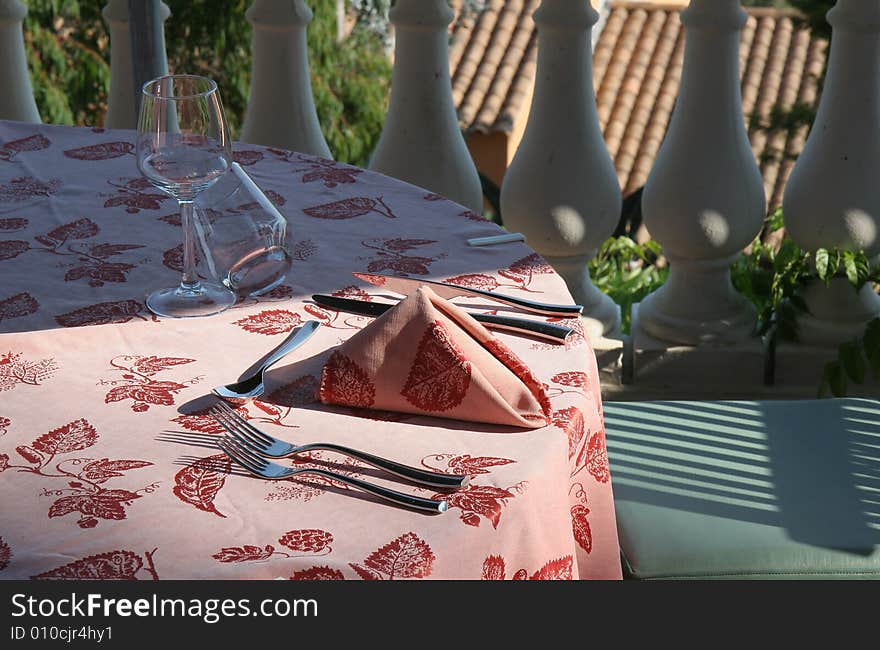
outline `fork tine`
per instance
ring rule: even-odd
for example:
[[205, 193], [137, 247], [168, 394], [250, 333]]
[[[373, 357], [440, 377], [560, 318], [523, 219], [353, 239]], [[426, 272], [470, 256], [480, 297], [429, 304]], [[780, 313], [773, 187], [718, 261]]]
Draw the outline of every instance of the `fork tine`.
[[263, 476], [264, 466], [262, 463], [257, 463], [249, 456], [244, 454], [239, 446], [235, 445], [231, 439], [227, 438], [223, 438], [218, 444], [223, 451], [234, 461], [250, 472], [259, 476]]
[[265, 449], [272, 443], [266, 443], [249, 432], [248, 430], [241, 426], [239, 422], [231, 418], [223, 411], [217, 410], [213, 408], [209, 410], [209, 414], [238, 440], [246, 443], [251, 447], [261, 450]]
[[256, 437], [264, 442], [265, 446], [273, 443], [274, 439], [251, 424], [237, 411], [221, 400], [214, 408], [218, 408], [225, 414], [244, 427]]
[[224, 438], [218, 441], [218, 445], [221, 450], [234, 461], [250, 472], [255, 474], [259, 474], [258, 470], [248, 461], [240, 456], [230, 444], [227, 438]]
[[242, 444], [239, 440], [232, 439], [226, 444], [231, 444], [241, 456], [246, 458], [254, 465], [258, 467], [262, 470], [266, 469], [270, 465], [270, 461], [269, 461], [247, 446]]

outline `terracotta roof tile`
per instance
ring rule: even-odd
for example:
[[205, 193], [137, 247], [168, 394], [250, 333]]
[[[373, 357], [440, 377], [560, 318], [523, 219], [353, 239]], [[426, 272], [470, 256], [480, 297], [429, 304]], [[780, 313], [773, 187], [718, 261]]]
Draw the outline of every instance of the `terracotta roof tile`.
[[[594, 82], [599, 120], [625, 194], [630, 194], [645, 184], [665, 133], [679, 89], [684, 41], [679, 15], [680, 5], [641, 4], [633, 2], [615, 2], [593, 52]], [[828, 42], [814, 37], [796, 22], [796, 12], [752, 7], [741, 37], [740, 59], [743, 111], [750, 128], [750, 138], [765, 181], [769, 206], [781, 205], [783, 187], [806, 138], [807, 127], [769, 132], [756, 126], [767, 121], [775, 108], [801, 103], [814, 107], [819, 96], [815, 81], [824, 67]], [[537, 43], [532, 15], [540, 0], [491, 0], [481, 14], [456, 20], [451, 27], [450, 57], [454, 98], [464, 132], [512, 132], [515, 119], [528, 108], [522, 105], [534, 80]]]

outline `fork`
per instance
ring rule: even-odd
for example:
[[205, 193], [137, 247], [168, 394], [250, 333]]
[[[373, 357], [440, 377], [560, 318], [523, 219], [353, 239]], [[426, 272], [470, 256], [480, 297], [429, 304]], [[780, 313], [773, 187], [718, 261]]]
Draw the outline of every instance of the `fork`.
[[448, 504], [446, 500], [429, 499], [403, 493], [355, 478], [320, 468], [290, 468], [279, 465], [261, 457], [255, 452], [243, 446], [233, 438], [226, 436], [218, 441], [218, 446], [235, 462], [251, 473], [261, 478], [272, 480], [281, 480], [304, 474], [311, 474], [341, 482], [401, 506], [417, 510], [438, 514], [448, 511]]
[[468, 475], [445, 474], [427, 471], [354, 449], [331, 443], [313, 443], [301, 445], [295, 445], [268, 435], [250, 423], [236, 411], [222, 401], [209, 409], [209, 414], [239, 443], [266, 458], [277, 459], [287, 458], [303, 453], [320, 450], [341, 453], [405, 479], [437, 488], [459, 488], [465, 486], [469, 479]]

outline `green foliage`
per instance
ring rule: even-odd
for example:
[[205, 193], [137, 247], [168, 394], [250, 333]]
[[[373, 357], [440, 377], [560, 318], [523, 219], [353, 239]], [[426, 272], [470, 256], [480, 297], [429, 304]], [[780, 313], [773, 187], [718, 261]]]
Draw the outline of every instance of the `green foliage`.
[[838, 359], [827, 363], [824, 369], [822, 380], [819, 390], [819, 398], [829, 393], [836, 397], [846, 396], [848, 382], [864, 383], [869, 368], [874, 381], [880, 380], [880, 318], [876, 318], [869, 322], [863, 336], [841, 344], [838, 349]]
[[[798, 246], [786, 235], [777, 251], [757, 238], [748, 253], [743, 253], [738, 261], [732, 266], [731, 275], [734, 286], [755, 305], [759, 314], [758, 335], [797, 341], [797, 314], [807, 312], [807, 306], [800, 294], [801, 288], [811, 281], [820, 280], [828, 286], [833, 278], [846, 278], [855, 290], [860, 290], [867, 282], [880, 283], [880, 266], [872, 266], [864, 252], [834, 248], [817, 250], [813, 256], [814, 264], [810, 264], [811, 254]], [[840, 344], [838, 351], [838, 358], [826, 364], [819, 388], [820, 397], [830, 392], [834, 396], [845, 396], [849, 382], [864, 384], [868, 367], [876, 380], [880, 375], [880, 319], [875, 319], [868, 325], [863, 337]], [[768, 217], [765, 230], [772, 232], [780, 230], [783, 224], [782, 210], [778, 209]]]
[[621, 308], [623, 333], [629, 333], [631, 326], [631, 307], [663, 284], [668, 276], [668, 267], [659, 268], [656, 263], [661, 251], [660, 245], [653, 240], [641, 245], [625, 235], [605, 241], [589, 265], [589, 271], [595, 285], [615, 301]]
[[243, 119], [249, 91], [251, 52], [251, 27], [245, 17], [245, 12], [250, 3], [246, 0], [227, 0], [221, 3], [208, 0], [165, 0], [172, 14], [165, 22], [165, 39], [170, 73], [197, 74], [207, 76], [217, 81], [231, 130], [237, 139]]
[[[744, 252], [731, 268], [731, 278], [735, 288], [754, 304], [758, 312], [758, 334], [763, 336], [773, 328], [785, 339], [796, 340], [796, 314], [807, 309], [798, 291], [810, 274], [808, 254], [786, 236], [778, 250], [756, 238], [748, 252]], [[765, 227], [770, 233], [782, 229], [782, 210], [778, 209], [768, 217]]]
[[[336, 43], [336, 0], [315, 0], [309, 3], [315, 15], [308, 29], [308, 39], [312, 87], [319, 121], [335, 159], [364, 166], [382, 130], [390, 85], [391, 69], [380, 34], [358, 21], [345, 43]], [[110, 38], [100, 12], [104, 2], [70, 0], [29, 0], [25, 31], [30, 72], [36, 100], [42, 119], [50, 124], [103, 125], [109, 87]], [[173, 14], [165, 23], [165, 38], [170, 72], [203, 74], [218, 80], [232, 133], [237, 138], [244, 116], [249, 92], [252, 30], [245, 16], [248, 0], [230, 0], [222, 3], [206, 0], [165, 0]]]
[[810, 28], [815, 35], [830, 38], [831, 34], [831, 28], [826, 19], [826, 14], [834, 5], [837, 0], [789, 0], [790, 5], [804, 13], [806, 17], [804, 21]]
[[43, 122], [63, 124], [101, 124], [106, 107], [109, 72], [107, 56], [108, 38], [100, 13], [102, 2], [77, 2], [73, 0], [26, 0], [29, 12], [24, 24], [25, 46], [35, 99]]
[[380, 35], [359, 22], [343, 44], [337, 44], [335, 0], [320, 0], [311, 4], [315, 15], [308, 32], [312, 89], [324, 135], [335, 158], [353, 164], [364, 166], [378, 139], [384, 122], [390, 88], [391, 68]]

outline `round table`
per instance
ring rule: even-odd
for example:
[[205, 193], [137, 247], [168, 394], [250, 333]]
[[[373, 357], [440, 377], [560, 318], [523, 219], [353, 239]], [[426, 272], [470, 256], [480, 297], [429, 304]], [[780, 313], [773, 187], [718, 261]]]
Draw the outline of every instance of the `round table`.
[[[551, 397], [552, 425], [532, 430], [324, 405], [315, 400], [315, 388], [328, 353], [372, 320], [319, 307], [309, 299], [314, 292], [367, 298], [377, 290], [352, 277], [352, 271], [387, 273], [459, 283], [555, 303], [572, 302], [565, 283], [523, 242], [471, 248], [466, 239], [500, 233], [498, 226], [440, 196], [373, 172], [288, 151], [241, 144], [235, 157], [288, 218], [294, 261], [285, 283], [260, 298], [246, 298], [221, 315], [199, 319], [159, 320], [143, 307], [150, 290], [178, 282], [182, 240], [175, 202], [145, 182], [136, 168], [132, 132], [0, 121], [0, 491], [0, 578], [293, 579], [615, 579], [621, 572], [595, 357], [576, 320], [565, 323], [578, 330], [565, 347], [506, 333], [497, 334], [537, 375]], [[432, 516], [399, 508], [337, 483], [311, 478], [270, 482], [243, 473], [215, 446], [222, 429], [202, 410], [212, 386], [229, 382], [307, 318], [323, 323], [314, 337], [268, 374], [266, 395], [239, 408], [255, 425], [290, 442], [335, 442], [439, 471], [470, 474], [470, 485], [448, 496], [450, 511]], [[330, 453], [318, 452], [296, 462], [316, 464], [429, 497], [433, 490], [402, 483]], [[475, 308], [494, 308], [483, 301], [463, 301]]]

